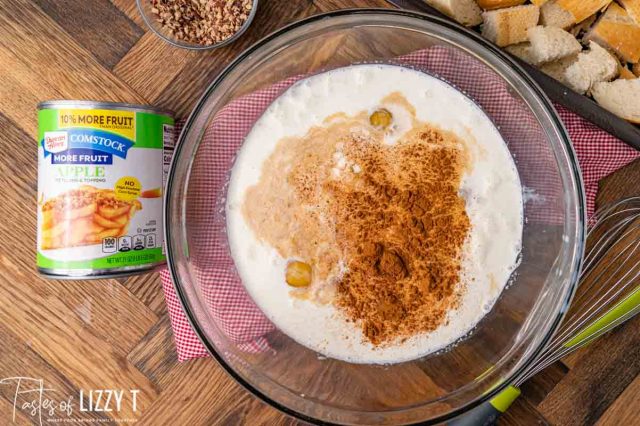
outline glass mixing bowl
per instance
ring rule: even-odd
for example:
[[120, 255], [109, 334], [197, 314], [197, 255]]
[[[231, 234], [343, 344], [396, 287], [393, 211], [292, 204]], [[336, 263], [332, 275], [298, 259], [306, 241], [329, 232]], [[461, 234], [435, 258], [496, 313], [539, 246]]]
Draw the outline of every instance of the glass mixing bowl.
[[[576, 286], [585, 239], [585, 205], [580, 174], [568, 136], [547, 97], [515, 62], [475, 34], [436, 17], [395, 10], [345, 10], [314, 17], [288, 26], [260, 41], [227, 67], [208, 88], [184, 126], [170, 172], [166, 194], [166, 234], [168, 261], [175, 286], [189, 319], [206, 348], [235, 379], [260, 398], [283, 411], [304, 420], [333, 424], [404, 424], [445, 421], [492, 397], [528, 364], [553, 333], [566, 310]], [[299, 78], [346, 65], [365, 62], [400, 63], [421, 69], [454, 85], [481, 106], [500, 131], [516, 163], [523, 187], [525, 220], [521, 261], [507, 289], [470, 335], [448, 349], [413, 361], [390, 365], [352, 364], [323, 357], [282, 334], [265, 318], [244, 291], [228, 251], [224, 212], [225, 186], [237, 150], [248, 131], [272, 100]]]

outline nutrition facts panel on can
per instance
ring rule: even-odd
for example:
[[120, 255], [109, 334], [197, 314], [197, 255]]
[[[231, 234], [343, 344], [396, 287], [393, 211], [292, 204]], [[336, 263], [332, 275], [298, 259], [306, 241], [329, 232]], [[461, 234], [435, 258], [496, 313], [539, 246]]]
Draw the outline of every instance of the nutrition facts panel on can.
[[152, 249], [157, 247], [156, 242], [156, 234], [138, 234], [136, 235], [125, 235], [118, 237], [107, 237], [102, 240], [102, 252], [106, 253], [127, 252], [134, 249], [135, 251], [147, 249]]
[[170, 164], [172, 159], [175, 147], [175, 128], [173, 125], [165, 124], [163, 126], [163, 186], [167, 187], [166, 186]]

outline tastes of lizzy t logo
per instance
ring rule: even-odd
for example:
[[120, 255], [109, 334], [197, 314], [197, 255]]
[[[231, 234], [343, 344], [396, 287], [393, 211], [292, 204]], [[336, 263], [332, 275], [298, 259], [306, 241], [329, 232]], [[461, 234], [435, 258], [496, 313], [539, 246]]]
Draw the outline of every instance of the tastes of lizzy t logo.
[[77, 395], [64, 395], [52, 388], [48, 387], [42, 379], [23, 377], [9, 377], [0, 380], [0, 392], [8, 397], [13, 406], [12, 419], [0, 419], [0, 423], [6, 420], [16, 423], [19, 416], [28, 416], [36, 424], [42, 425], [46, 423], [86, 423], [111, 421], [118, 423], [132, 423], [138, 420], [134, 418], [122, 418], [117, 414], [121, 411], [125, 411], [129, 414], [138, 412], [139, 390], [96, 389], [88, 390], [80, 389]]

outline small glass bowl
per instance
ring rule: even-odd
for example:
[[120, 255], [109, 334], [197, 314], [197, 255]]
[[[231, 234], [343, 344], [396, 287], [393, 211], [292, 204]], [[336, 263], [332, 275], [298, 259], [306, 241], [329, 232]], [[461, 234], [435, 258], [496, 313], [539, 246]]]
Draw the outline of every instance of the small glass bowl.
[[258, 0], [253, 0], [251, 12], [242, 27], [232, 36], [227, 39], [215, 44], [208, 45], [204, 45], [182, 41], [177, 39], [162, 27], [162, 25], [156, 20], [155, 15], [152, 11], [152, 7], [151, 0], [136, 0], [137, 6], [145, 23], [152, 31], [156, 35], [168, 43], [176, 47], [192, 50], [209, 50], [227, 45], [238, 39], [250, 26], [255, 16], [258, 6]]

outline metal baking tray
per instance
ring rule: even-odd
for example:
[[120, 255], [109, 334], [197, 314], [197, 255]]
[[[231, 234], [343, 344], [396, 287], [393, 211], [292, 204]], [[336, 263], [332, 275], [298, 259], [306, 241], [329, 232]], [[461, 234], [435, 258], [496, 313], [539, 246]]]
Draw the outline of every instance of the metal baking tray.
[[[633, 148], [640, 150], [640, 127], [632, 124], [599, 106], [596, 102], [584, 95], [576, 93], [563, 84], [542, 72], [535, 67], [517, 58], [512, 56], [531, 76], [542, 88], [551, 99], [620, 139]], [[411, 10], [426, 13], [443, 18], [455, 23], [452, 19], [426, 4], [423, 0], [387, 0], [391, 3], [403, 9]], [[474, 31], [456, 23], [464, 31]], [[503, 50], [507, 55], [509, 53]]]

